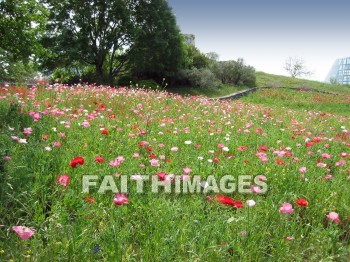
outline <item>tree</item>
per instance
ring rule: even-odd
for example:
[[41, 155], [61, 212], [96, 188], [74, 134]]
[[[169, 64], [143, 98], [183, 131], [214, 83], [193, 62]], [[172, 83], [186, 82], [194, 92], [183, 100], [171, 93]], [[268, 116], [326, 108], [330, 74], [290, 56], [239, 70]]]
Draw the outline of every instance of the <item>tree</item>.
[[191, 45], [185, 44], [184, 47], [186, 55], [186, 63], [185, 68], [190, 70], [195, 68], [199, 69], [208, 67], [210, 63], [210, 58], [209, 58], [204, 54], [201, 53], [198, 48], [197, 48], [193, 45]]
[[2, 80], [19, 81], [25, 81], [25, 77], [21, 77], [21, 75], [32, 76], [34, 72], [35, 61], [37, 56], [41, 54], [43, 50], [37, 38], [42, 34], [46, 20], [47, 13], [42, 5], [38, 1], [32, 0], [4, 0], [0, 2], [0, 72]]
[[140, 79], [152, 79], [159, 81], [164, 78], [174, 77], [183, 64], [184, 56], [182, 41], [182, 37], [176, 23], [175, 17], [166, 0], [155, 0], [151, 1], [143, 0], [139, 0], [135, 7], [136, 31], [135, 40], [131, 48], [129, 59], [130, 63], [130, 67], [132, 75]]
[[228, 61], [219, 61], [214, 63], [211, 68], [216, 77], [221, 80], [223, 84], [242, 85], [251, 86], [255, 85], [256, 78], [255, 75], [255, 70], [253, 67], [245, 65], [244, 61], [241, 57], [236, 61], [232, 60]]
[[290, 57], [285, 61], [285, 65], [284, 68], [288, 73], [290, 76], [294, 78], [302, 76], [308, 76], [312, 74], [311, 71], [308, 70], [303, 59], [298, 57]]
[[47, 29], [47, 34], [42, 40], [43, 45], [49, 49], [48, 57], [45, 61], [44, 66], [49, 69], [53, 69], [58, 66], [69, 67], [74, 63], [81, 63], [87, 65], [93, 65], [96, 70], [97, 83], [105, 82], [104, 67], [107, 67], [107, 76], [108, 82], [112, 84], [114, 77], [118, 75], [123, 68], [126, 61], [126, 54], [131, 44], [133, 32], [132, 10], [135, 1], [129, 0], [91, 0], [87, 1], [73, 0], [46, 0], [47, 7], [50, 11], [50, 18]]

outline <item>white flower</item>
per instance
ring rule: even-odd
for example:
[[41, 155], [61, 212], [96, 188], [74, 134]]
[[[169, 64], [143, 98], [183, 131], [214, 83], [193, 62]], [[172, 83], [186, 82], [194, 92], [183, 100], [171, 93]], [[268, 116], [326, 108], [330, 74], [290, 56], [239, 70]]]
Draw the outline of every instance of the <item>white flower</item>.
[[229, 148], [227, 147], [225, 147], [221, 149], [224, 151], [227, 152], [229, 151]]
[[17, 141], [21, 144], [27, 144], [27, 140], [25, 139], [20, 139]]
[[44, 150], [48, 151], [52, 151], [52, 148], [48, 146], [44, 148], [46, 149]]
[[187, 146], [188, 145], [192, 144], [192, 141], [188, 140], [184, 142]]
[[247, 200], [246, 202], [249, 207], [255, 206], [256, 202], [253, 200]]

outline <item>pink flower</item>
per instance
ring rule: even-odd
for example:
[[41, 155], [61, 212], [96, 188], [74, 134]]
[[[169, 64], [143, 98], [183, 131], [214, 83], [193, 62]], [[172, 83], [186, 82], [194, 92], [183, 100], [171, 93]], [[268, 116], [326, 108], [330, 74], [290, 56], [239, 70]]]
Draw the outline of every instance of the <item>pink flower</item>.
[[322, 153], [322, 158], [326, 159], [330, 159], [331, 157], [331, 155], [324, 153], [323, 155]]
[[185, 174], [189, 174], [192, 170], [189, 168], [187, 167], [183, 169], [183, 171]]
[[133, 156], [133, 158], [139, 158], [140, 157], [139, 153], [134, 153]]
[[131, 178], [131, 179], [136, 181], [141, 180], [142, 180], [142, 178], [141, 174], [134, 174], [136, 175], [132, 175]]
[[11, 136], [11, 139], [15, 141], [18, 141], [19, 139], [19, 137], [15, 136]]
[[262, 192], [261, 188], [257, 185], [252, 185], [250, 188], [252, 192], [258, 194]]
[[159, 167], [160, 166], [159, 161], [155, 159], [151, 159], [150, 162], [151, 166]]
[[327, 166], [327, 164], [321, 162], [317, 164], [317, 167], [322, 167], [322, 168]]
[[211, 196], [207, 196], [206, 195], [205, 200], [210, 201], [212, 200], [212, 197]]
[[299, 167], [299, 172], [305, 173], [306, 171], [307, 173], [307, 168], [305, 167], [301, 167], [300, 169]]
[[288, 241], [293, 240], [293, 237], [289, 236], [288, 236], [284, 238], [286, 239], [284, 240]]
[[259, 181], [266, 181], [267, 179], [265, 176], [261, 175], [259, 175], [258, 178]]
[[347, 162], [343, 159], [339, 160], [341, 161], [335, 163], [335, 166], [345, 165], [346, 163]]
[[32, 128], [28, 127], [30, 128], [24, 128], [23, 134], [25, 135], [29, 135], [32, 134]]
[[70, 179], [69, 175], [63, 174], [64, 175], [60, 175], [57, 180], [57, 184], [67, 187], [69, 185]]
[[19, 236], [21, 238], [24, 240], [28, 240], [33, 234], [34, 236], [35, 231], [32, 229], [28, 228], [24, 226], [13, 226], [12, 228]]
[[90, 123], [86, 121], [85, 120], [82, 124], [82, 126], [86, 128], [90, 127]]
[[121, 206], [124, 204], [128, 204], [129, 202], [127, 196], [123, 193], [117, 193], [114, 198], [113, 201], [116, 205]]
[[178, 151], [178, 147], [172, 147], [171, 150], [173, 152], [177, 152]]
[[292, 204], [288, 203], [285, 203], [280, 207], [279, 212], [281, 213], [285, 213], [289, 214], [293, 213], [294, 210]]
[[6, 161], [10, 161], [11, 159], [11, 157], [9, 156], [5, 156], [4, 159]]
[[60, 147], [61, 145], [62, 144], [58, 141], [54, 141], [56, 142], [53, 142], [53, 145], [56, 147]]
[[330, 180], [334, 177], [330, 174], [327, 174], [325, 177], [326, 179]]
[[110, 161], [109, 165], [115, 167], [119, 167], [121, 163], [125, 162], [124, 161], [124, 157], [120, 156], [119, 156], [114, 160]]
[[331, 212], [326, 216], [327, 218], [328, 219], [336, 223], [342, 222], [341, 221], [339, 218], [339, 214], [335, 212]]

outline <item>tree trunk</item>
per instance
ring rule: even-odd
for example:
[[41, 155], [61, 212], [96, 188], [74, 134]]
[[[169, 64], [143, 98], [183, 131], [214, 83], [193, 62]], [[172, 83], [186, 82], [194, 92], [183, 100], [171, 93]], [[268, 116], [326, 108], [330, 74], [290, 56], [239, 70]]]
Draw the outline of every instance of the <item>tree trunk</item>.
[[95, 65], [96, 69], [96, 78], [97, 76], [96, 83], [99, 84], [103, 84], [103, 61], [96, 61]]

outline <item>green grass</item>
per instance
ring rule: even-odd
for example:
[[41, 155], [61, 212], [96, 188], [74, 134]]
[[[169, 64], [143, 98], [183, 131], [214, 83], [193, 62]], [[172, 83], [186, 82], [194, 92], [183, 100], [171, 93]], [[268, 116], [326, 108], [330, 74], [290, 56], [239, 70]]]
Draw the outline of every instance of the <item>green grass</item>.
[[203, 89], [205, 88], [187, 86], [173, 87], [167, 87], [166, 90], [167, 91], [171, 93], [178, 94], [185, 96], [205, 96], [211, 98], [219, 97], [231, 94], [248, 88], [250, 87], [241, 86], [221, 85], [217, 88], [209, 89]]
[[[163, 92], [138, 89], [119, 89], [90, 86], [78, 86], [70, 87], [57, 85], [53, 87], [32, 89], [11, 87], [0, 91], [0, 261], [312, 261], [348, 261], [350, 256], [350, 131], [350, 118], [342, 112], [346, 110], [345, 96], [331, 96], [280, 89], [265, 89], [240, 100], [230, 101], [212, 101], [202, 97], [184, 97]], [[167, 194], [161, 186], [158, 193], [151, 192], [151, 184], [155, 181], [163, 185], [160, 178], [153, 176], [160, 172], [182, 176], [185, 168], [191, 168], [190, 177], [199, 176], [203, 182], [209, 175], [218, 180], [227, 175], [232, 175], [236, 180], [223, 183], [226, 188], [234, 188], [233, 192], [223, 193], [228, 197], [243, 203], [244, 208], [237, 208], [214, 199], [223, 192], [175, 193], [175, 182], [169, 184], [173, 191]], [[149, 178], [142, 193], [137, 192], [136, 182], [129, 179], [127, 190], [128, 203], [120, 206], [113, 203], [115, 192], [98, 193], [98, 188], [105, 177], [110, 176], [120, 190], [122, 176], [140, 174]], [[251, 192], [249, 185], [260, 183], [245, 177], [247, 192], [238, 192], [241, 175], [256, 177], [263, 174], [266, 178], [267, 192], [263, 194]], [[24, 241], [12, 230], [12, 226], [25, 226], [35, 230], [35, 235]], [[87, 175], [97, 176], [96, 183], [88, 193], [83, 191], [83, 177]], [[290, 215], [279, 211], [283, 203], [292, 203], [294, 210]], [[59, 184], [58, 177], [64, 174], [70, 176], [70, 183], [66, 186]], [[337, 223], [326, 218], [330, 212], [337, 212], [341, 221]], [[77, 156], [84, 157], [84, 164], [72, 167], [71, 162]], [[109, 165], [119, 156], [125, 158], [118, 167]], [[302, 198], [309, 202], [307, 207], [298, 206], [295, 201]], [[255, 200], [256, 206], [248, 207], [246, 200]], [[102, 163], [94, 161], [98, 155], [105, 159]], [[33, 133], [25, 135], [23, 130], [30, 127]], [[26, 139], [27, 143], [20, 143], [17, 138]], [[152, 159], [157, 160], [159, 165], [152, 165]], [[85, 198], [94, 199], [93, 204]], [[330, 99], [339, 99], [329, 104]]]
[[[350, 95], [350, 86], [346, 85], [337, 85], [321, 82], [309, 80], [270, 74], [262, 72], [256, 72], [256, 86], [280, 87], [297, 88], [307, 88], [312, 89], [339, 94], [343, 94]], [[250, 87], [240, 86], [222, 85], [218, 88], [208, 89], [197, 87], [186, 86], [174, 87], [168, 87], [165, 89], [169, 92], [186, 96], [205, 96], [210, 98], [214, 98], [224, 96], [243, 90], [247, 89]]]
[[321, 82], [303, 79], [295, 78], [288, 77], [284, 76], [269, 74], [262, 72], [256, 72], [256, 79], [257, 77], [256, 85], [259, 86], [283, 87], [296, 88], [304, 87], [305, 88], [309, 88], [329, 92], [341, 94], [346, 94], [350, 95], [350, 86], [346, 85], [338, 85]]
[[290, 89], [280, 88], [272, 88], [270, 89], [262, 89], [255, 92], [245, 97], [241, 98], [241, 101], [254, 104], [268, 106], [277, 108], [284, 107], [289, 109], [300, 110], [317, 111], [325, 113], [343, 115], [350, 116], [350, 112], [349, 108], [350, 102], [350, 95], [335, 95], [312, 92], [294, 90]]

